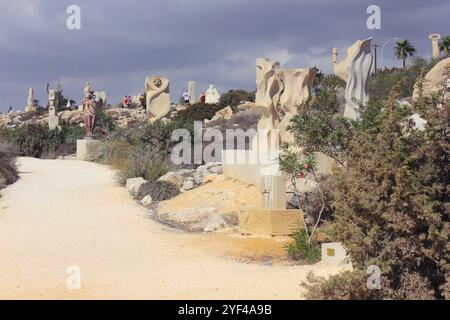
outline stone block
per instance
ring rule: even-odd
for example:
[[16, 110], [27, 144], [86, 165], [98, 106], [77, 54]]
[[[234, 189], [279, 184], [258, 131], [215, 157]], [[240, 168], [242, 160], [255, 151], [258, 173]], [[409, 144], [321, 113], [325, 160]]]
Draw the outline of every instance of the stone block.
[[88, 156], [88, 147], [96, 144], [100, 142], [99, 141], [93, 140], [88, 140], [85, 139], [81, 140], [77, 140], [77, 160], [88, 161], [89, 161]]
[[339, 267], [344, 266], [351, 266], [351, 262], [347, 254], [345, 249], [341, 243], [323, 243], [322, 246], [322, 263], [327, 266]]
[[59, 117], [57, 116], [49, 116], [48, 120], [49, 128], [50, 130], [54, 130], [58, 127], [59, 123]]
[[248, 235], [273, 236], [289, 236], [303, 227], [301, 220], [301, 216], [302, 212], [299, 210], [271, 210], [259, 208], [249, 208], [242, 211], [239, 215], [239, 228], [241, 233]]

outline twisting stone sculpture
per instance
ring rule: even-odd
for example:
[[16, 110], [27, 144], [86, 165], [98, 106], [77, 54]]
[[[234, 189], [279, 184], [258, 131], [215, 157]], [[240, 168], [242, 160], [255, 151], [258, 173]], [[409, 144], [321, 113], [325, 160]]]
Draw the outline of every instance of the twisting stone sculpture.
[[[266, 59], [257, 59], [256, 64], [256, 78], [257, 90], [255, 102], [255, 107], [262, 111], [262, 117], [258, 125], [258, 130], [267, 134], [267, 146], [257, 140], [262, 137], [258, 133], [258, 139], [254, 139], [253, 149], [263, 150], [265, 149], [278, 150], [280, 139], [287, 142], [291, 140], [287, 130], [290, 120], [297, 112], [297, 107], [310, 96], [311, 89], [316, 73], [315, 69], [279, 69], [279, 62], [272, 62]], [[272, 142], [272, 134], [273, 130], [278, 130], [275, 134], [277, 139]], [[275, 145], [271, 146], [274, 141]]]
[[339, 63], [337, 58], [338, 54], [336, 47], [333, 50], [333, 56], [334, 72], [336, 75], [347, 83], [345, 92], [346, 104], [344, 113], [344, 117], [356, 120], [360, 118], [359, 103], [365, 104], [369, 101], [368, 86], [372, 68], [373, 60], [373, 56], [371, 52], [371, 44], [372, 38], [365, 40], [357, 40], [347, 51], [347, 56], [345, 60]]
[[146, 92], [146, 97], [147, 111], [150, 121], [155, 121], [159, 120], [164, 117], [169, 113], [170, 109], [170, 101], [169, 84], [169, 80], [165, 78], [157, 76], [148, 77], [145, 84]]

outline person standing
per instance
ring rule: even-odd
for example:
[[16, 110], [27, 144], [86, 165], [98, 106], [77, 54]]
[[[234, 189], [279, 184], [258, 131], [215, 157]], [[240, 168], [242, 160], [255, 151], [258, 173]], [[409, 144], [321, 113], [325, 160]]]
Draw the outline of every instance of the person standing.
[[190, 94], [185, 88], [183, 91], [182, 97], [183, 96], [185, 106], [188, 106], [190, 103]]

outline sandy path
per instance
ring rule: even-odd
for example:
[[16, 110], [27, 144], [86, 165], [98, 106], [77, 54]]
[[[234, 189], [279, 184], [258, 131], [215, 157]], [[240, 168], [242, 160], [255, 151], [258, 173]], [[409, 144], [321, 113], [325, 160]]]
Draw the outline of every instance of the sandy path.
[[[204, 235], [196, 235], [180, 233], [169, 230], [145, 217], [145, 211], [128, 196], [125, 189], [115, 185], [113, 178], [114, 172], [107, 167], [85, 162], [20, 158], [21, 179], [15, 184], [4, 190], [0, 203], [0, 299], [227, 299], [301, 299], [300, 282], [305, 279], [306, 273], [314, 269], [316, 274], [326, 275], [337, 271], [332, 269], [312, 267], [271, 267], [238, 263], [226, 258], [217, 256], [193, 245]], [[66, 283], [68, 276], [66, 269], [73, 265], [79, 266], [81, 271], [81, 290], [68, 290]]]

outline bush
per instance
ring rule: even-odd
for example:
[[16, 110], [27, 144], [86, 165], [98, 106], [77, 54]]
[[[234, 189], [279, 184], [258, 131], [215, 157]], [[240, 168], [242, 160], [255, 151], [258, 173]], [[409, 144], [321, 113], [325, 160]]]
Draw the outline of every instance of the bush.
[[56, 130], [49, 130], [46, 126], [35, 124], [30, 124], [10, 129], [4, 127], [0, 128], [0, 139], [9, 143], [16, 148], [18, 155], [22, 156], [40, 158], [48, 158], [52, 159], [62, 155], [67, 155], [68, 150], [74, 151], [76, 140], [82, 138], [84, 135], [84, 131], [79, 128], [71, 128], [65, 125]]
[[249, 92], [244, 90], [238, 89], [240, 90], [231, 90], [220, 97], [219, 105], [223, 108], [229, 106], [234, 110], [232, 111], [237, 111], [237, 107], [243, 102], [247, 101], [250, 102], [254, 102], [255, 100], [255, 92]]
[[367, 273], [360, 271], [350, 272], [348, 271], [341, 274], [331, 276], [327, 279], [320, 277], [315, 277], [312, 272], [308, 274], [306, 282], [302, 283], [302, 285], [306, 290], [305, 298], [309, 300], [366, 300], [381, 299], [381, 292], [377, 290], [369, 290], [366, 283], [367, 279]]
[[136, 197], [138, 201], [142, 199], [149, 194], [154, 202], [158, 202], [168, 200], [175, 197], [179, 195], [180, 192], [178, 187], [173, 184], [169, 182], [163, 181], [154, 181], [143, 186]]
[[201, 103], [197, 103], [186, 109], [187, 110], [180, 111], [176, 114], [173, 120], [184, 126], [193, 126], [194, 121], [198, 121], [202, 122], [206, 119], [212, 119], [218, 111], [224, 108], [219, 105], [209, 105]]
[[0, 190], [11, 184], [18, 180], [18, 174], [16, 164], [16, 156], [15, 158], [16, 152], [13, 146], [3, 142], [0, 142]]
[[308, 243], [308, 237], [305, 230], [300, 230], [293, 234], [293, 241], [285, 246], [289, 257], [295, 260], [304, 262], [312, 264], [320, 261], [321, 257], [321, 248], [320, 244], [312, 240], [311, 243]]

